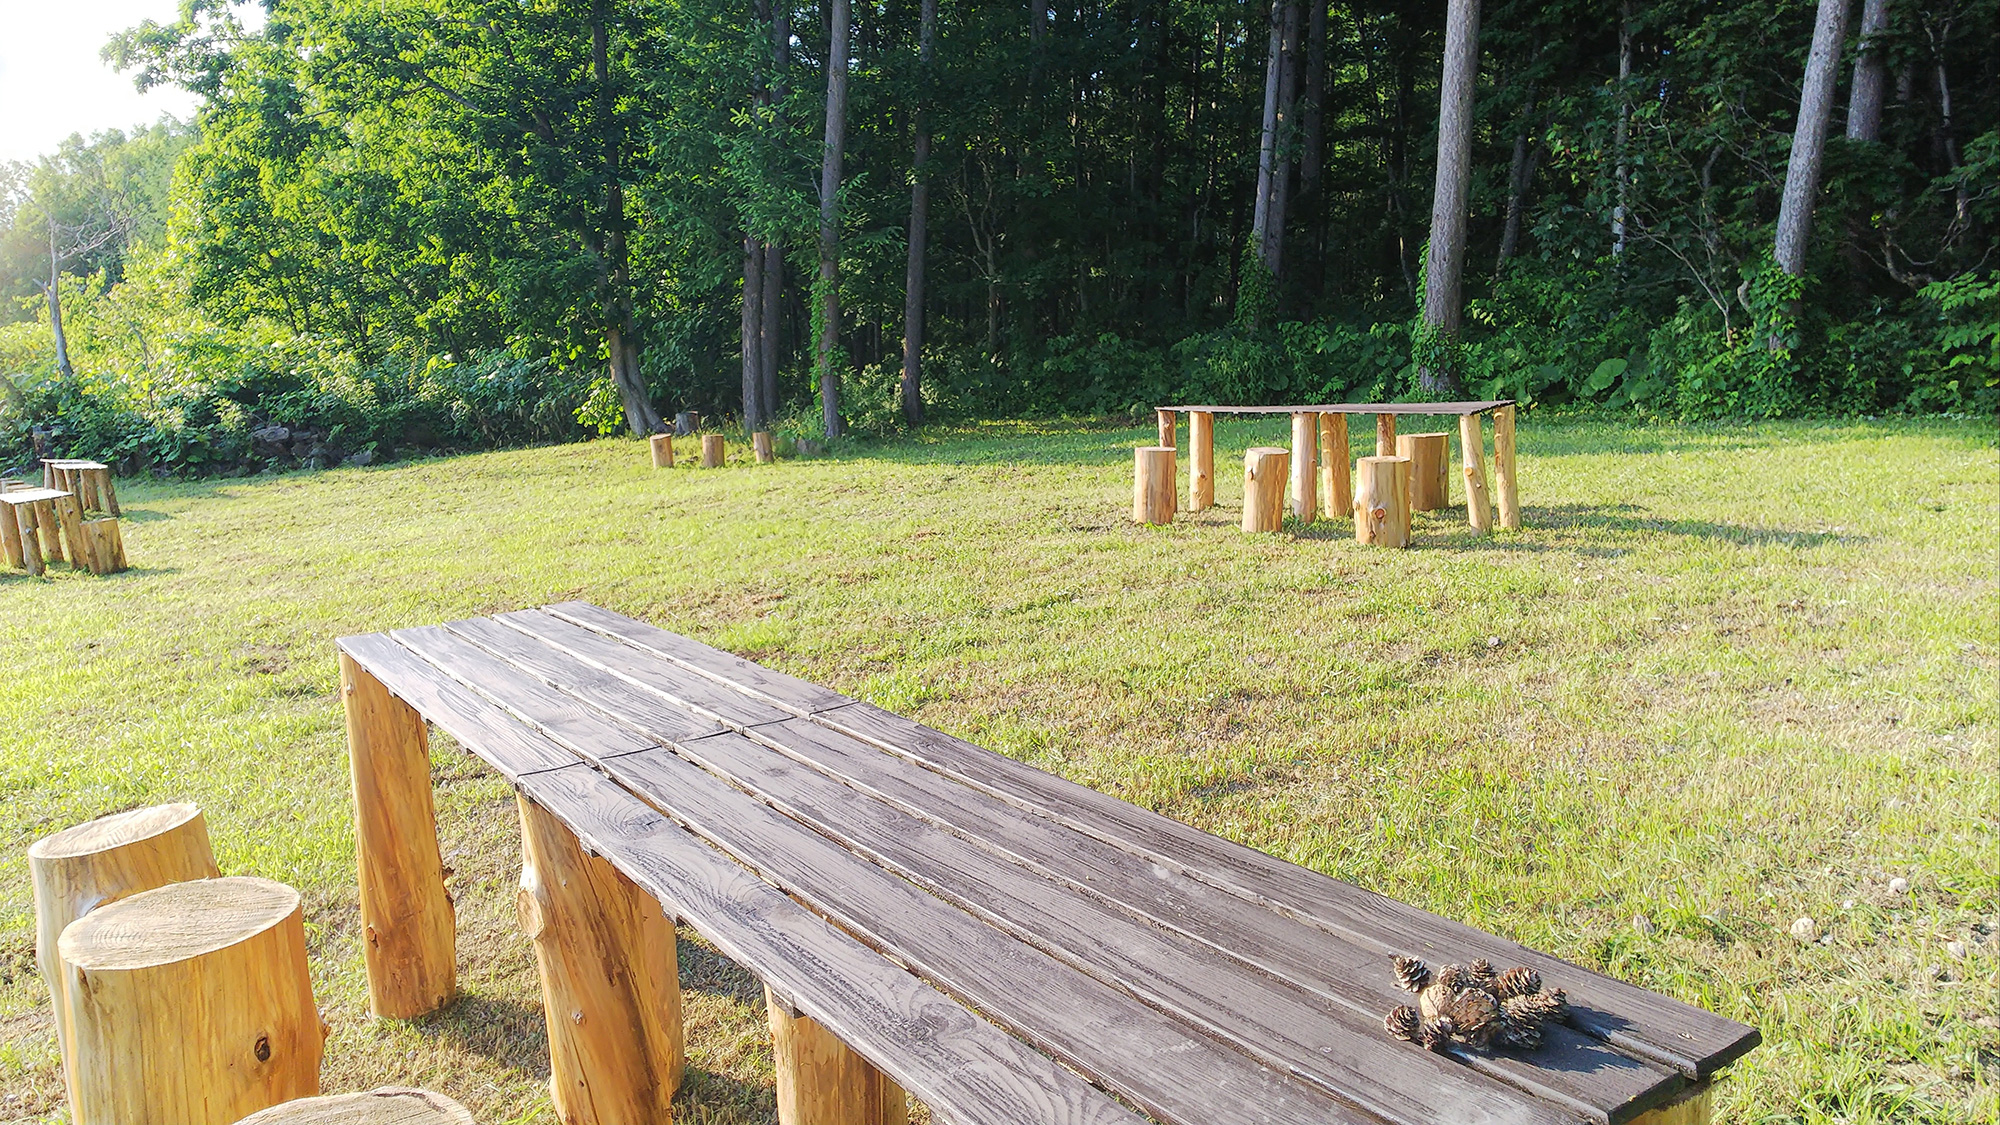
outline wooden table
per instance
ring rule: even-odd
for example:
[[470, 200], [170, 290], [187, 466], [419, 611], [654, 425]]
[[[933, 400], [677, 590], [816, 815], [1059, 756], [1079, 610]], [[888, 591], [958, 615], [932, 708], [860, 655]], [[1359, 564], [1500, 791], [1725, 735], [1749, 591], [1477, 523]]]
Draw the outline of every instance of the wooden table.
[[[12, 488], [0, 495], [0, 549], [4, 549], [8, 567], [26, 569], [32, 575], [43, 575], [47, 561], [65, 561], [62, 528], [70, 527], [69, 539], [72, 552], [76, 551], [83, 537], [76, 519], [74, 499], [69, 492], [50, 489]], [[79, 565], [87, 555], [78, 555]]]
[[[957, 1123], [1140, 1122], [1106, 1092], [1170, 1125], [1706, 1122], [1709, 1080], [1759, 1042], [1756, 1030], [1221, 839], [818, 686], [586, 603], [341, 639], [372, 1001], [379, 1013], [413, 1015], [443, 1003], [452, 989], [451, 917], [432, 823], [425, 719], [510, 778], [523, 797], [524, 825], [546, 816], [641, 891], [767, 983], [777, 1028], [817, 1027], [855, 1059], [841, 1074], [878, 1075]], [[1382, 1016], [1410, 997], [1395, 987], [1389, 957], [1401, 951], [1439, 964], [1479, 957], [1533, 967], [1570, 997], [1572, 1015], [1536, 1052], [1432, 1052], [1388, 1036]], [[622, 1018], [546, 992], [553, 1055], [568, 1056], [575, 1029]], [[780, 1106], [837, 1081], [779, 1053]], [[550, 968], [565, 955], [538, 938], [544, 982], [591, 974]], [[588, 1081], [615, 1085], [614, 1068], [598, 1066]]]
[[[1485, 443], [1482, 418], [1490, 412], [1494, 417], [1494, 482], [1500, 527], [1515, 531], [1521, 526], [1516, 473], [1516, 403], [1512, 400], [1474, 401], [1417, 403], [1337, 403], [1279, 406], [1180, 405], [1157, 407], [1160, 446], [1174, 448], [1178, 413], [1189, 414], [1190, 511], [1200, 512], [1213, 504], [1213, 420], [1215, 414], [1289, 414], [1293, 420], [1293, 447], [1291, 456], [1295, 501], [1303, 494], [1317, 492], [1326, 516], [1346, 516], [1351, 509], [1352, 487], [1348, 457], [1347, 415], [1374, 414], [1377, 426], [1376, 456], [1397, 456], [1396, 418], [1400, 415], [1458, 416], [1469, 525], [1484, 533], [1491, 525], [1484, 465]], [[1305, 503], [1307, 513], [1316, 505]]]
[[51, 458], [43, 460], [45, 487], [69, 491], [77, 496], [79, 504], [84, 511], [101, 510], [113, 516], [122, 515], [109, 467], [103, 463], [82, 459]]

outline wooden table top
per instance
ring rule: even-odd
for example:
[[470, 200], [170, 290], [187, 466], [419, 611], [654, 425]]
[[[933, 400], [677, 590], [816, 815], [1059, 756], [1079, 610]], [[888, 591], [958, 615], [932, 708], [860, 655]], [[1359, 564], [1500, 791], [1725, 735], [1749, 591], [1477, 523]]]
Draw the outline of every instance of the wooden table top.
[[45, 488], [27, 488], [0, 492], [0, 501], [12, 505], [21, 505], [53, 500], [70, 496], [71, 492]]
[[[1074, 1073], [1168, 1125], [1269, 1125], [1625, 1122], [1696, 1084], [1759, 1043], [1757, 1030], [1232, 843], [821, 687], [586, 603], [343, 639], [339, 648], [411, 706], [494, 766], [703, 934], [953, 1122], [1139, 1121]], [[1534, 1051], [1434, 1053], [1389, 1037], [1382, 1016], [1411, 998], [1394, 984], [1392, 953], [1419, 955], [1435, 965], [1484, 957], [1498, 966], [1529, 965], [1570, 997], [1571, 1018]], [[719, 903], [713, 887], [743, 876], [788, 909], [806, 908], [839, 927], [815, 930], [837, 945], [781, 956], [759, 941], [776, 923], [745, 923], [741, 898]], [[903, 1008], [865, 1009], [872, 996], [915, 995]]]
[[1318, 413], [1418, 415], [1467, 415], [1484, 413], [1501, 407], [1515, 405], [1515, 400], [1484, 400], [1478, 401], [1412, 403], [1351, 403], [1275, 406], [1180, 405], [1157, 407], [1163, 411], [1239, 414], [1273, 414]]
[[42, 463], [49, 466], [65, 469], [80, 469], [93, 470], [108, 468], [104, 463], [89, 460], [60, 458], [43, 458]]

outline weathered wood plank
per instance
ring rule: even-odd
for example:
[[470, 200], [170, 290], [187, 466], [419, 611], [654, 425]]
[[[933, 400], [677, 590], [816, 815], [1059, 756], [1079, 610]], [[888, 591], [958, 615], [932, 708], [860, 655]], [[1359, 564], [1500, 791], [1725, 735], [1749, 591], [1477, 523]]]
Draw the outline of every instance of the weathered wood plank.
[[454, 679], [533, 726], [576, 755], [593, 760], [658, 746], [658, 741], [561, 692], [440, 626], [396, 630], [391, 637]]
[[1014, 761], [863, 702], [814, 715], [814, 720], [1148, 859], [1383, 953], [1403, 952], [1439, 962], [1485, 957], [1497, 964], [1533, 965], [1548, 979], [1564, 981], [1574, 1008], [1573, 1026], [1643, 1058], [1675, 1067], [1688, 1077], [1705, 1077], [1758, 1045], [1758, 1030], [1459, 923], [1316, 873]]
[[[604, 766], [613, 778], [678, 822], [879, 950], [1162, 1120], [1190, 1125], [1379, 1120], [1374, 1113], [1349, 1105], [1284, 1074], [952, 907], [740, 791], [685, 759], [664, 750], [610, 759]], [[1465, 1115], [1441, 1117], [1417, 1104], [1387, 1121], [1561, 1121], [1522, 1103], [1494, 1100]], [[722, 734], [700, 743], [743, 738], [738, 734]]]
[[685, 667], [801, 715], [854, 702], [847, 696], [805, 680], [765, 668], [742, 657], [580, 601], [547, 606], [546, 612], [612, 637], [616, 637]]
[[418, 713], [468, 747], [510, 778], [576, 763], [579, 758], [529, 730], [383, 633], [339, 638], [337, 646]]
[[795, 712], [746, 693], [721, 680], [701, 674], [635, 646], [546, 613], [530, 612], [505, 615], [497, 619], [607, 672], [650, 691], [662, 699], [702, 717], [717, 720], [731, 727], [741, 728], [794, 717]]
[[604, 710], [664, 741], [679, 741], [721, 732], [726, 728], [712, 718], [703, 718], [665, 701], [528, 634], [486, 617], [448, 623], [445, 627], [514, 666], [600, 710]]
[[520, 777], [521, 791], [570, 828], [581, 841], [711, 941], [723, 954], [761, 976], [793, 1005], [826, 1027], [934, 1109], [939, 1118], [964, 1125], [1143, 1125], [1139, 1117], [1048, 1059], [832, 927], [672, 823], [585, 765]]

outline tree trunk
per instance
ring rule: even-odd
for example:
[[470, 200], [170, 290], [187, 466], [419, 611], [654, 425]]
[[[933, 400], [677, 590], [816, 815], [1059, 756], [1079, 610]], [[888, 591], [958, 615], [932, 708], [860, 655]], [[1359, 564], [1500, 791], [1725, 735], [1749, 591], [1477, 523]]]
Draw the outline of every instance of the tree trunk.
[[[1276, 150], [1287, 146], [1294, 123], [1298, 79], [1299, 11], [1297, 0], [1287, 0], [1284, 5], [1277, 129], [1275, 141]], [[1271, 195], [1267, 208], [1260, 257], [1274, 282], [1280, 274], [1289, 196], [1291, 162], [1279, 151], [1274, 151], [1272, 171], [1269, 182]]]
[[[781, 357], [781, 335], [784, 323], [783, 286], [785, 271], [784, 248], [780, 241], [769, 241], [763, 244], [764, 261], [761, 269], [762, 303], [760, 322], [761, 347], [760, 374], [762, 381], [761, 399], [768, 422], [774, 419], [781, 407], [778, 375]], [[778, 0], [772, 6], [771, 17], [773, 30], [774, 66], [769, 88], [772, 105], [782, 106], [790, 57], [790, 0]], [[779, 115], [773, 126], [782, 128], [783, 119]]]
[[1776, 230], [1774, 253], [1777, 264], [1788, 274], [1796, 276], [1803, 274], [1814, 205], [1819, 187], [1822, 154], [1835, 91], [1838, 58], [1843, 39], [1847, 6], [1845, 0], [1819, 0], [1817, 19], [1802, 88], [1800, 107], [1787, 169]]
[[916, 112], [906, 278], [905, 323], [901, 393], [903, 415], [911, 426], [923, 425], [924, 415], [921, 388], [921, 360], [925, 323], [925, 258], [929, 208], [928, 175], [932, 140], [927, 110], [930, 88], [930, 72], [934, 58], [938, 0], [922, 0], [919, 37], [919, 94]]
[[763, 335], [764, 285], [762, 275], [764, 254], [762, 246], [754, 236], [746, 234], [743, 243], [743, 274], [741, 328], [741, 363], [742, 417], [746, 432], [763, 428], [767, 419], [763, 395], [764, 381], [762, 370], [764, 347]]
[[1420, 390], [1433, 396], [1454, 396], [1462, 392], [1455, 356], [1462, 314], [1461, 287], [1470, 181], [1470, 149], [1478, 58], [1479, 0], [1449, 0], [1440, 95], [1439, 135], [1433, 211], [1427, 259], [1423, 317], [1433, 343], [1418, 356]]
[[1612, 237], [1612, 253], [1615, 258], [1622, 258], [1626, 242], [1626, 222], [1631, 171], [1629, 153], [1629, 136], [1632, 107], [1628, 89], [1632, 58], [1632, 3], [1626, 0], [1621, 6], [1621, 17], [1619, 26], [1618, 111], [1614, 142], [1616, 161], [1616, 192], [1611, 229]]
[[1846, 125], [1846, 137], [1852, 141], [1874, 142], [1879, 140], [1886, 75], [1880, 38], [1888, 26], [1888, 0], [1865, 0]]
[[1316, 199], [1324, 161], [1327, 24], [1328, 0], [1312, 0], [1307, 34], [1303, 108], [1301, 114], [1303, 137], [1299, 163], [1301, 205]]
[[1516, 135], [1509, 167], [1508, 194], [1502, 236], [1496, 260], [1495, 275], [1497, 279], [1506, 264], [1518, 251], [1525, 207], [1525, 197], [1538, 167], [1543, 148], [1540, 139], [1534, 137], [1536, 87], [1531, 83], [1527, 89], [1520, 127]]
[[1250, 240], [1261, 260], [1266, 240], [1271, 184], [1275, 170], [1282, 82], [1285, 0], [1272, 0], [1269, 23], [1268, 50], [1256, 191]]
[[827, 68], [828, 78], [822, 172], [820, 188], [819, 272], [817, 361], [820, 401], [827, 438], [841, 436], [840, 374], [837, 369], [840, 326], [839, 275], [840, 229], [839, 190], [842, 176], [849, 61], [850, 11], [849, 0], [831, 0]]
[[661, 418], [652, 404], [639, 366], [637, 337], [631, 292], [622, 163], [624, 137], [616, 122], [616, 98], [611, 82], [609, 36], [604, 0], [596, 0], [591, 11], [593, 73], [600, 126], [604, 129], [602, 163], [607, 182], [600, 259], [600, 285], [610, 377], [618, 389], [629, 431], [637, 437], [662, 429]]
[[58, 254], [56, 221], [51, 217], [49, 221], [50, 279], [44, 288], [49, 311], [58, 374], [65, 379], [71, 379], [74, 375], [67, 347], [61, 312], [59, 286], [61, 260]]

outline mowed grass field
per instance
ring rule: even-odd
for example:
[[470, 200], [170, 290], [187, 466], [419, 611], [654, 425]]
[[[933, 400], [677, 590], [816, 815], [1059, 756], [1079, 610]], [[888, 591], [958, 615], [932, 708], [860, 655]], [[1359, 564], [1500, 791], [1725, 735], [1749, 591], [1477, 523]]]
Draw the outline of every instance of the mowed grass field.
[[[1991, 421], [1778, 424], [1689, 428], [1528, 416], [1520, 428], [1524, 531], [1474, 539], [1459, 509], [1418, 517], [1414, 550], [1361, 549], [1345, 520], [1256, 537], [1239, 532], [1241, 449], [1286, 442], [1284, 418], [1219, 425], [1219, 509], [1157, 530], [1131, 524], [1131, 450], [1153, 431], [1094, 424], [992, 424], [861, 446], [826, 460], [714, 470], [650, 470], [643, 444], [626, 440], [216, 483], [122, 485], [131, 573], [0, 581], [0, 1120], [62, 1120], [60, 1077], [34, 945], [25, 846], [40, 834], [142, 803], [192, 799], [205, 808], [224, 872], [279, 877], [306, 894], [315, 986], [332, 1026], [323, 1076], [329, 1092], [410, 1083], [457, 1096], [485, 1123], [553, 1122], [533, 957], [513, 918], [519, 835], [509, 791], [441, 737], [434, 748], [441, 828], [459, 911], [462, 997], [446, 1012], [404, 1025], [366, 1017], [334, 637], [580, 597], [703, 638], [1226, 836], [1759, 1026], [1766, 1038], [1719, 1090], [1720, 1121], [1993, 1123], [2000, 1115], [2000, 461]], [[679, 1121], [717, 1125], [773, 1121], [770, 1063], [758, 986], [683, 931], [691, 1061]], [[1789, 929], [1804, 916], [1826, 936], [1802, 942]]]

